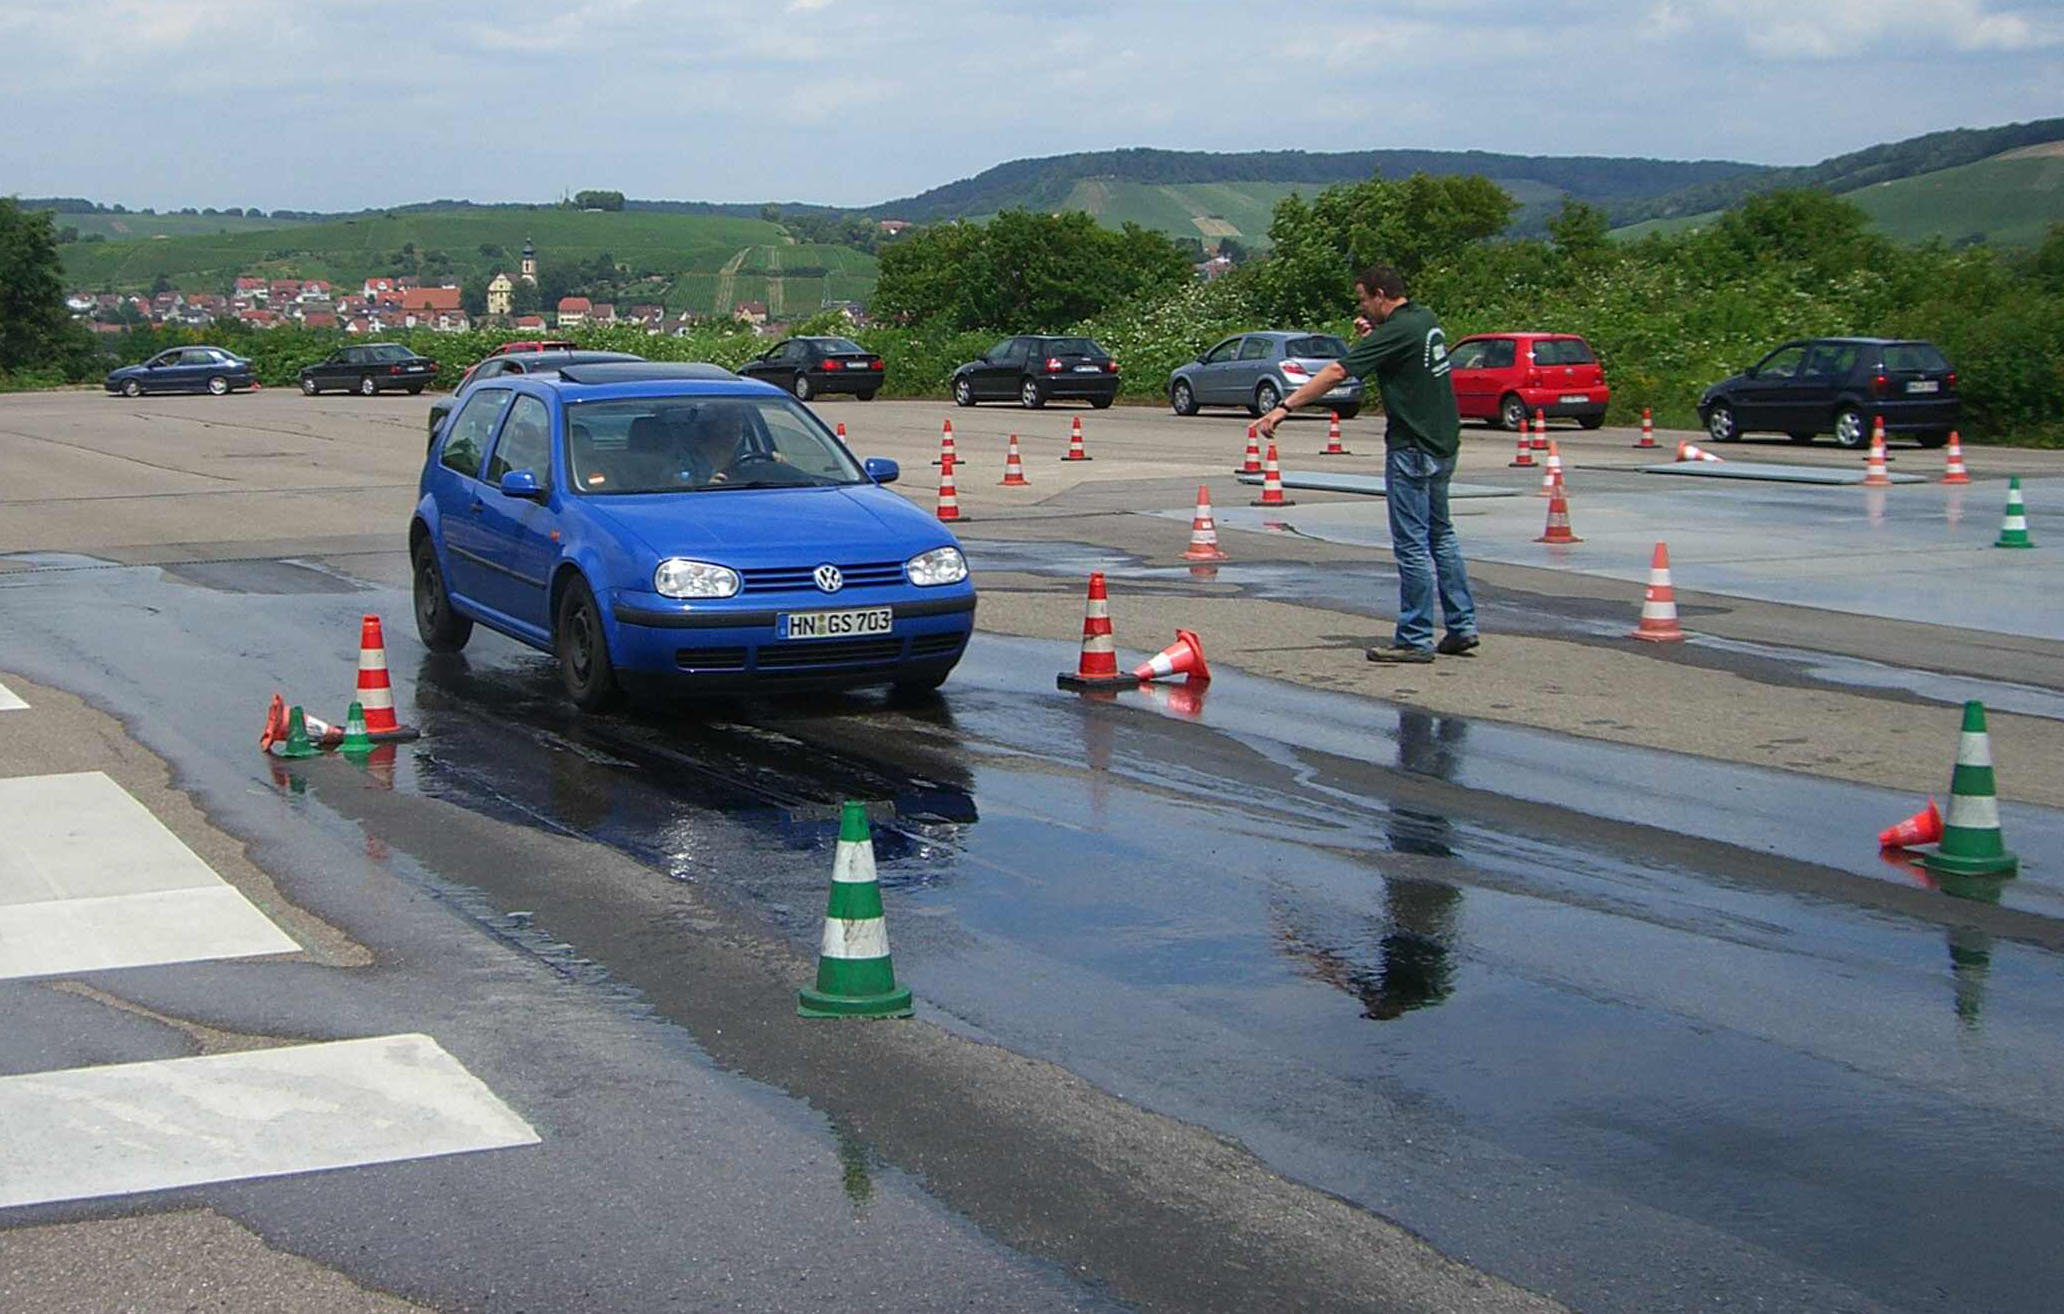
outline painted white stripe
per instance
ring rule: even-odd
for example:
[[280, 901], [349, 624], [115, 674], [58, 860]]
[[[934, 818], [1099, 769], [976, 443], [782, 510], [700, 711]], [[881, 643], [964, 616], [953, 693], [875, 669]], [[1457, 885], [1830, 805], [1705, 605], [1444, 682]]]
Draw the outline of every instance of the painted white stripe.
[[298, 946], [109, 777], [97, 772], [0, 780], [0, 979], [197, 960], [296, 952]]
[[1165, 678], [1173, 673], [1173, 660], [1165, 652], [1152, 657], [1148, 665], [1155, 678]]
[[25, 710], [30, 706], [7, 688], [4, 684], [0, 684], [0, 711], [13, 710]]
[[2025, 531], [2028, 527], [2024, 516], [2017, 513], [2011, 513], [2003, 518], [2003, 529], [2009, 531], [2020, 530]]
[[1952, 795], [1945, 821], [1947, 827], [1978, 830], [1998, 830], [2000, 826], [1997, 798], [1991, 795], [1977, 796]]
[[1643, 619], [1667, 620], [1676, 620], [1678, 615], [1673, 601], [1650, 601], [1644, 603], [1641, 615]]
[[840, 841], [837, 846], [832, 878], [834, 882], [871, 883], [877, 880], [876, 862], [871, 841]]
[[1115, 653], [1114, 637], [1108, 634], [1099, 635], [1091, 634], [1084, 636], [1081, 648], [1081, 652], [1100, 654]]
[[357, 667], [361, 671], [386, 671], [388, 668], [383, 649], [369, 649], [361, 648]]
[[885, 918], [850, 920], [826, 918], [822, 939], [822, 957], [838, 959], [872, 959], [886, 957], [890, 954]]
[[1958, 765], [1990, 767], [1993, 763], [1989, 742], [1989, 735], [1984, 732], [1960, 733], [1959, 749], [1956, 761]]
[[8, 1130], [8, 1150], [0, 1159], [0, 1207], [94, 1198], [538, 1143], [537, 1133], [427, 1035], [396, 1036], [0, 1078], [0, 1126]]
[[394, 706], [391, 689], [375, 687], [357, 690], [358, 700], [363, 710], [384, 709], [391, 710]]

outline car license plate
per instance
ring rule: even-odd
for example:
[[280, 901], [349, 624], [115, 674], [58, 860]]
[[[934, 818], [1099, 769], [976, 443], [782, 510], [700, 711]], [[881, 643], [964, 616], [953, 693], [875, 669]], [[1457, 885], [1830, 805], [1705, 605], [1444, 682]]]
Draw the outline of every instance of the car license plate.
[[1940, 381], [1930, 380], [1916, 380], [1907, 382], [1906, 391], [1911, 394], [1916, 393], [1937, 393], [1940, 389]]
[[838, 638], [865, 635], [886, 635], [892, 633], [892, 609], [886, 607], [859, 610], [783, 613], [778, 619], [778, 633], [781, 638], [792, 640]]
[[1588, 394], [1565, 394], [1560, 397], [1560, 404], [1571, 404], [1584, 403], [1590, 400]]
[[426, 367], [420, 364], [411, 364], [407, 366], [407, 372], [424, 372]]
[[1080, 373], [1102, 373], [1102, 367], [1094, 364], [1079, 364], [1073, 367], [1074, 371]]

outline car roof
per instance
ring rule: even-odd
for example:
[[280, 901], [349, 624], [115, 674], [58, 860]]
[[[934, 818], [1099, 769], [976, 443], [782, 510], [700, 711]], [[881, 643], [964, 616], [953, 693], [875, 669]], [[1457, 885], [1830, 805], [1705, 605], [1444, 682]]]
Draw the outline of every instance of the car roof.
[[555, 349], [530, 351], [502, 352], [486, 358], [499, 361], [515, 361], [526, 366], [556, 362], [568, 364], [629, 363], [643, 363], [646, 359], [631, 353], [596, 350]]
[[1487, 331], [1468, 335], [1458, 340], [1458, 343], [1477, 339], [1492, 338], [1507, 338], [1533, 340], [1558, 340], [1565, 339], [1584, 340], [1581, 334], [1565, 332], [1530, 331]]
[[676, 396], [787, 396], [784, 389], [740, 376], [713, 364], [669, 362], [604, 363], [573, 365], [554, 372], [496, 377], [477, 386], [485, 388], [506, 387], [519, 391], [547, 393], [567, 402]]
[[1255, 330], [1243, 334], [1235, 334], [1231, 336], [1261, 337], [1282, 340], [1310, 337], [1340, 337], [1341, 335], [1324, 330]]

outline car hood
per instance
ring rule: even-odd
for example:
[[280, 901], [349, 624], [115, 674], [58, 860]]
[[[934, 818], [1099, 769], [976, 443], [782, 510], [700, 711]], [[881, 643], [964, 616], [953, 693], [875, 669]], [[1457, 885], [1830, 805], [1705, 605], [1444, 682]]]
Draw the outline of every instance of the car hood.
[[133, 364], [112, 369], [106, 377], [110, 379], [119, 379], [139, 375], [146, 372], [146, 367], [140, 364]]
[[660, 493], [577, 499], [591, 518], [616, 532], [637, 539], [658, 557], [684, 556], [741, 566], [900, 559], [955, 540], [935, 519], [896, 494], [873, 484], [838, 488], [747, 489], [701, 493]]

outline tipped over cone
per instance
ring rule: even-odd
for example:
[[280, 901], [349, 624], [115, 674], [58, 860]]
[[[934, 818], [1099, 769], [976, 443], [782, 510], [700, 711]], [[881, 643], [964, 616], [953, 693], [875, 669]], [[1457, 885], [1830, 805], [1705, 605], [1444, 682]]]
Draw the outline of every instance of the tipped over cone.
[[1940, 842], [1943, 832], [1943, 820], [1935, 799], [1931, 797], [1925, 808], [1906, 819], [1880, 832], [1879, 839], [1881, 849], [1916, 847]]
[[1184, 674], [1190, 683], [1207, 683], [1211, 677], [1200, 640], [1193, 631], [1178, 628], [1175, 642], [1135, 669], [1133, 675], [1139, 681], [1161, 680]]
[[261, 750], [270, 750], [274, 743], [284, 741], [288, 730], [287, 710], [281, 695], [276, 692], [272, 697], [259, 741]]

